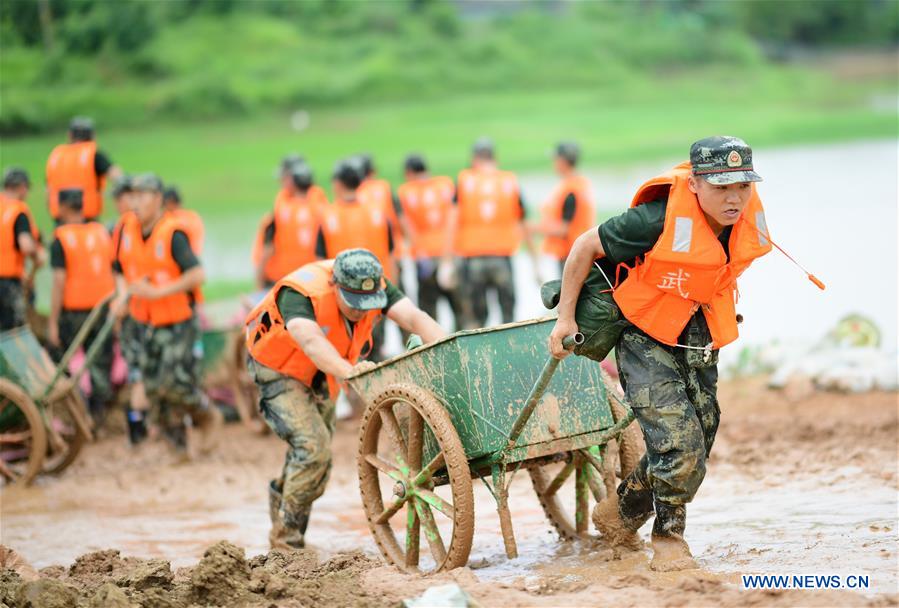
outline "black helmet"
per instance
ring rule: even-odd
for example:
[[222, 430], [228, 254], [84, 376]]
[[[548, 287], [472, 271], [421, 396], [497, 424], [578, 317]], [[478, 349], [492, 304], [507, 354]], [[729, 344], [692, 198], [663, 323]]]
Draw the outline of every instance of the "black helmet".
[[295, 187], [302, 192], [308, 191], [310, 187], [314, 184], [314, 176], [311, 167], [303, 161], [292, 165], [290, 168], [292, 179]]
[[362, 182], [362, 168], [357, 159], [347, 159], [338, 162], [335, 166], [332, 178], [350, 189], [356, 190]]
[[423, 173], [427, 171], [427, 165], [423, 155], [417, 154], [411, 154], [407, 156], [404, 165], [405, 170], [414, 173]]
[[29, 176], [26, 170], [20, 167], [13, 166], [6, 169], [3, 175], [3, 188], [12, 188], [24, 185], [28, 187], [31, 185]]

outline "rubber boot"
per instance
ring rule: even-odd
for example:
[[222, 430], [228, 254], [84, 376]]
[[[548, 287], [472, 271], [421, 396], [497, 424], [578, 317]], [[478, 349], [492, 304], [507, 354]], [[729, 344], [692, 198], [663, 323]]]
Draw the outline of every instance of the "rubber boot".
[[126, 415], [128, 427], [128, 432], [129, 442], [132, 446], [136, 446], [147, 438], [147, 430], [143, 412], [129, 408], [126, 411]]
[[88, 407], [91, 418], [94, 424], [94, 428], [95, 432], [100, 432], [105, 421], [106, 415], [106, 405], [105, 400], [101, 400], [92, 394], [88, 399]]
[[618, 485], [616, 493], [610, 495], [594, 507], [592, 519], [596, 528], [612, 548], [632, 550], [640, 550], [644, 545], [637, 532], [653, 513], [652, 490], [645, 487], [632, 473]]
[[188, 435], [189, 451], [192, 457], [211, 452], [217, 445], [220, 434], [220, 430], [224, 423], [224, 417], [218, 407], [204, 398], [202, 406], [191, 414]]
[[675, 505], [655, 500], [655, 508], [656, 516], [653, 527], [652, 536], [652, 544], [654, 552], [650, 567], [653, 571], [671, 571], [691, 569], [698, 567], [684, 538], [684, 534], [686, 519], [686, 509], [684, 505]]
[[282, 493], [276, 488], [276, 480], [271, 480], [269, 487], [269, 509], [272, 526], [269, 536], [270, 546], [273, 550], [291, 551], [305, 548], [304, 536], [309, 517], [309, 510], [289, 522], [285, 522], [281, 511]]

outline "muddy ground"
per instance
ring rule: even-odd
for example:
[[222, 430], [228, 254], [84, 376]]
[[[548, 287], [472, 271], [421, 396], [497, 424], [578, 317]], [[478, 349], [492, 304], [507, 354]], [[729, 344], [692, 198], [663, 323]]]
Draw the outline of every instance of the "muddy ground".
[[[93, 444], [61, 478], [43, 479], [34, 487], [2, 489], [0, 539], [39, 571], [35, 580], [5, 570], [0, 578], [0, 601], [10, 606], [394, 606], [434, 585], [456, 581], [482, 606], [745, 606], [897, 606], [897, 489], [897, 394], [842, 395], [813, 393], [796, 386], [786, 393], [768, 392], [760, 379], [726, 383], [721, 389], [722, 421], [705, 484], [689, 510], [687, 538], [702, 567], [697, 571], [657, 574], [648, 569], [649, 550], [616, 560], [599, 547], [559, 542], [542, 513], [526, 476], [514, 479], [511, 504], [521, 557], [510, 561], [505, 559], [492, 499], [483, 487], [476, 486], [477, 525], [469, 567], [426, 578], [402, 574], [381, 561], [362, 513], [355, 470], [356, 428], [354, 421], [340, 422], [334, 445], [335, 467], [326, 495], [316, 504], [308, 537], [314, 550], [298, 554], [267, 553], [266, 481], [279, 470], [284, 447], [274, 438], [257, 436], [238, 426], [227, 427], [221, 447], [198, 462], [180, 465], [161, 443], [130, 450], [119, 436]], [[868, 574], [871, 587], [865, 591], [741, 591], [740, 574]]]

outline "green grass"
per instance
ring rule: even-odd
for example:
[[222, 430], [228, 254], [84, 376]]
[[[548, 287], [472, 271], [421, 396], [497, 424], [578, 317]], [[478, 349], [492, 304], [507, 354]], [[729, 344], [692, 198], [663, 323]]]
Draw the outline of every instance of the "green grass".
[[[585, 167], [600, 168], [685, 155], [691, 141], [718, 132], [741, 136], [757, 148], [864, 138], [897, 137], [897, 119], [895, 111], [872, 109], [871, 97], [876, 94], [896, 94], [893, 81], [837, 82], [828, 74], [780, 68], [742, 79], [728, 72], [692, 74], [669, 78], [616, 95], [588, 90], [544, 91], [471, 95], [428, 102], [382, 103], [351, 109], [311, 111], [311, 127], [300, 133], [291, 130], [287, 116], [271, 114], [250, 119], [195, 123], [148, 124], [138, 128], [103, 129], [102, 116], [98, 116], [100, 145], [128, 172], [157, 171], [165, 181], [179, 185], [188, 205], [203, 213], [210, 239], [221, 240], [254, 230], [260, 215], [270, 206], [277, 187], [273, 173], [283, 153], [296, 150], [306, 155], [315, 170], [317, 179], [329, 190], [328, 177], [335, 160], [362, 150], [373, 153], [382, 175], [398, 184], [403, 157], [412, 150], [425, 153], [435, 172], [454, 174], [467, 163], [471, 141], [483, 134], [495, 139], [501, 165], [517, 171], [550, 171], [549, 150], [562, 137], [581, 142]], [[0, 155], [2, 165], [24, 165], [40, 185], [47, 155], [62, 135], [3, 139]], [[213, 282], [209, 287], [211, 299], [236, 293], [249, 286], [249, 281]], [[42, 229], [49, 231], [42, 184], [31, 193], [31, 203]]]

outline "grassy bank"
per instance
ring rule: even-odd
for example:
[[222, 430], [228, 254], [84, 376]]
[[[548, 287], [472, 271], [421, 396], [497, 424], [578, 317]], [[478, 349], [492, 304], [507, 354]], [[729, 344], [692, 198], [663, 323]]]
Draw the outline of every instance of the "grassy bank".
[[[353, 109], [311, 111], [309, 128], [299, 132], [291, 128], [288, 116], [272, 114], [245, 120], [152, 124], [126, 129], [104, 129], [102, 116], [98, 116], [100, 145], [128, 172], [153, 170], [181, 188], [188, 205], [198, 209], [207, 220], [209, 239], [223, 243], [247, 243], [260, 215], [270, 206], [276, 186], [273, 173], [282, 154], [295, 150], [305, 154], [315, 169], [318, 181], [325, 184], [335, 160], [360, 150], [373, 153], [383, 175], [397, 184], [404, 156], [412, 150], [425, 153], [436, 172], [456, 173], [467, 161], [470, 143], [484, 133], [496, 139], [501, 164], [516, 171], [550, 171], [549, 150], [559, 138], [572, 138], [582, 143], [585, 166], [599, 168], [684, 155], [690, 142], [715, 132], [739, 135], [757, 147], [764, 147], [896, 136], [896, 110], [876, 108], [872, 100], [896, 92], [891, 80], [840, 81], [828, 73], [783, 68], [744, 78], [726, 72], [686, 74], [659, 80], [654, 84], [614, 94], [599, 94], [590, 90], [542, 91], [461, 96], [423, 103], [399, 102], [372, 104]], [[47, 231], [50, 225], [43, 202], [43, 167], [51, 147], [62, 139], [62, 135], [4, 139], [0, 152], [3, 166], [24, 165], [38, 182], [30, 199], [40, 225]], [[248, 285], [240, 280], [210, 285], [214, 296], [234, 294]]]

